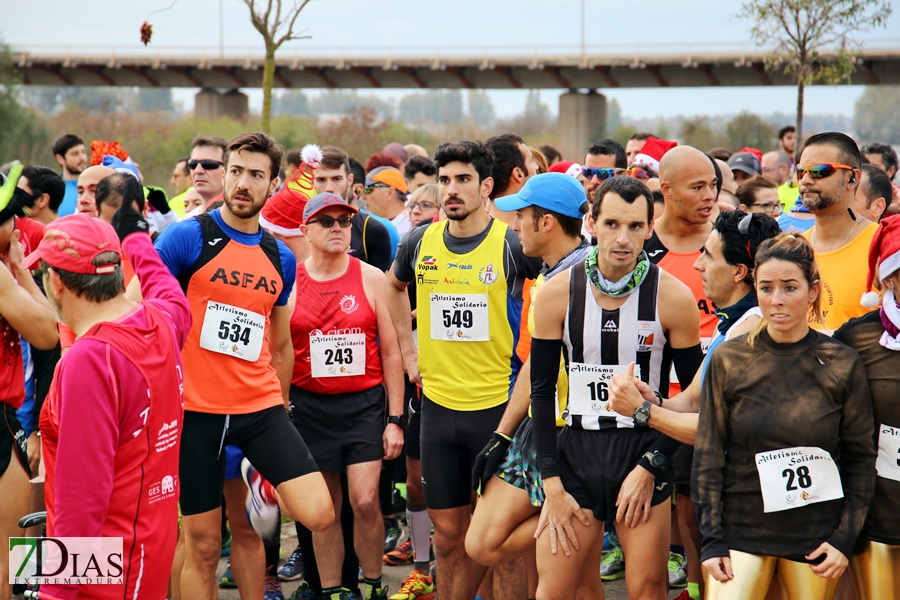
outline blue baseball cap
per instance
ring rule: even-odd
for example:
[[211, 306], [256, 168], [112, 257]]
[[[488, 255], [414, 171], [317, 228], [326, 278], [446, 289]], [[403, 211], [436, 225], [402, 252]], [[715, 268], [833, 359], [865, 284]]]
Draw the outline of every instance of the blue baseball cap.
[[534, 205], [573, 218], [582, 218], [587, 211], [587, 202], [583, 186], [575, 177], [561, 173], [543, 173], [531, 177], [517, 194], [502, 197], [494, 200], [496, 208], [503, 211], [510, 212]]

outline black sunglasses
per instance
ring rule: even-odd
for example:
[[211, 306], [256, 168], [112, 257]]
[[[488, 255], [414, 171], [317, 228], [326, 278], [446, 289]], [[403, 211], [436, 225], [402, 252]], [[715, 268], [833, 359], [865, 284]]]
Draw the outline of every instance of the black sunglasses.
[[192, 171], [196, 169], [198, 165], [202, 166], [204, 170], [209, 171], [215, 170], [224, 167], [224, 162], [212, 159], [205, 159], [201, 160], [191, 159], [187, 161], [188, 168]]
[[337, 221], [341, 228], [349, 228], [352, 222], [352, 217], [348, 216], [344, 216], [337, 218], [329, 216], [324, 216], [319, 218], [308, 221], [308, 224], [317, 223], [322, 227], [328, 229], [332, 228]]

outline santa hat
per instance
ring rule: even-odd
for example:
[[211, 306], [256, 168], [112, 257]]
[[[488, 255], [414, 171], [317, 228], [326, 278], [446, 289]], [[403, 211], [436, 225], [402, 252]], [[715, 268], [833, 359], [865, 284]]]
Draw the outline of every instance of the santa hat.
[[879, 305], [880, 301], [879, 295], [871, 290], [877, 267], [879, 280], [883, 281], [900, 268], [900, 215], [892, 215], [883, 218], [871, 241], [868, 258], [868, 273], [866, 281], [866, 290], [861, 299], [861, 304], [868, 308], [873, 308]]
[[102, 161], [105, 156], [112, 156], [117, 158], [124, 162], [130, 162], [129, 155], [121, 146], [118, 141], [109, 141], [93, 140], [91, 143], [91, 162], [90, 166], [102, 165]]
[[291, 178], [287, 180], [281, 189], [268, 199], [260, 214], [260, 225], [272, 233], [277, 233], [287, 237], [299, 237], [303, 235], [299, 228], [303, 220], [303, 211], [309, 199], [317, 194], [313, 184], [316, 170], [322, 159], [321, 149], [313, 144], [308, 144], [301, 151], [302, 162]]
[[573, 161], [560, 161], [551, 166], [548, 170], [548, 172], [562, 173], [576, 178], [581, 175], [582, 169], [581, 165]]
[[658, 172], [661, 159], [669, 150], [677, 146], [677, 142], [665, 140], [659, 138], [651, 137], [646, 142], [637, 155], [633, 158], [632, 164], [644, 164], [652, 168], [653, 170]]

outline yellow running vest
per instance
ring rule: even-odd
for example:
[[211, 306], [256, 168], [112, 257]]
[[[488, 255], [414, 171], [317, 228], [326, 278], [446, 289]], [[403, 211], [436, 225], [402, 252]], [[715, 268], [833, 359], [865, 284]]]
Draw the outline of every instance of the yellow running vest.
[[451, 410], [474, 411], [496, 407], [507, 402], [514, 373], [513, 368], [515, 341], [521, 313], [521, 303], [509, 294], [504, 267], [505, 237], [508, 225], [493, 219], [486, 237], [473, 251], [466, 254], [456, 254], [447, 249], [442, 236], [450, 221], [444, 221], [428, 226], [421, 243], [416, 265], [418, 339], [419, 343], [419, 368], [426, 396], [435, 403]]
[[[561, 416], [566, 406], [568, 394], [568, 380], [566, 366], [563, 356], [561, 356], [559, 371], [557, 382], [557, 404], [556, 423], [557, 427], [562, 427], [566, 426], [566, 422]], [[543, 272], [536, 279], [531, 291], [531, 300], [527, 314], [527, 326], [529, 334], [533, 337], [534, 333], [534, 306], [537, 293], [540, 288], [546, 281]], [[532, 410], [529, 404], [528, 416], [532, 418]], [[556, 274], [559, 275], [568, 274], [568, 270]], [[577, 263], [574, 268], [580, 267], [581, 263]]]
[[[825, 315], [824, 327], [816, 323], [809, 323], [812, 328], [834, 331], [852, 318], [862, 316], [873, 309], [862, 306], [860, 302], [865, 289], [868, 254], [871, 241], [879, 225], [873, 222], [857, 237], [837, 250], [826, 252], [814, 252], [822, 284], [822, 310]], [[800, 234], [808, 240], [815, 228]]]

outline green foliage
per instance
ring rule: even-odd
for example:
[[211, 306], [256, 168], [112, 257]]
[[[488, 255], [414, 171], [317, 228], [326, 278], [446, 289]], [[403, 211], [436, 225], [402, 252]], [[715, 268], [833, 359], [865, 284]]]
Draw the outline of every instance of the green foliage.
[[661, 139], [669, 140], [669, 130], [665, 122], [665, 119], [661, 118], [660, 119], [659, 123], [654, 133], [655, 136]]
[[482, 128], [486, 128], [492, 126], [496, 120], [496, 114], [491, 99], [485, 91], [469, 90], [467, 98], [467, 108], [468, 118], [476, 125]]
[[757, 148], [764, 152], [776, 147], [777, 130], [757, 115], [747, 112], [743, 112], [729, 122], [727, 128], [728, 147], [732, 149], [739, 149], [745, 147]]
[[897, 109], [900, 104], [900, 86], [888, 86], [881, 85], [866, 87], [864, 92], [856, 103], [854, 113], [854, 129], [861, 142], [865, 143], [877, 141], [894, 144], [900, 144], [900, 122], [897, 118]]
[[713, 130], [708, 117], [702, 116], [698, 116], [690, 119], [686, 119], [682, 122], [680, 136], [682, 144], [689, 145], [702, 150], [707, 150], [712, 148], [726, 145], [726, 140], [721, 134]]
[[309, 99], [303, 91], [299, 90], [287, 90], [276, 96], [273, 97], [273, 102], [272, 109], [273, 115], [286, 115], [305, 116], [310, 114], [309, 105]]
[[171, 88], [141, 88], [138, 92], [134, 104], [134, 110], [138, 111], [151, 112], [156, 111], [172, 113], [175, 111], [173, 101]]
[[49, 132], [32, 110], [21, 105], [19, 100], [20, 94], [20, 78], [9, 50], [5, 45], [0, 44], [0, 124], [2, 124], [2, 135], [0, 135], [0, 165], [15, 159], [21, 160], [27, 164], [40, 154], [40, 148], [49, 142]]
[[633, 125], [628, 125], [626, 126], [620, 126], [614, 130], [610, 137], [619, 143], [624, 147], [632, 135], [638, 131]]
[[384, 119], [394, 118], [394, 105], [373, 95], [363, 95], [354, 90], [350, 91], [334, 90], [329, 89], [309, 100], [309, 114], [317, 115], [324, 114], [344, 114], [354, 110], [360, 109], [365, 106], [372, 108]]
[[464, 117], [462, 93], [457, 90], [441, 90], [416, 93], [407, 95], [400, 100], [399, 107], [399, 116], [401, 121], [418, 125], [435, 124], [455, 125], [461, 123]]

